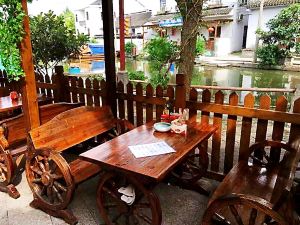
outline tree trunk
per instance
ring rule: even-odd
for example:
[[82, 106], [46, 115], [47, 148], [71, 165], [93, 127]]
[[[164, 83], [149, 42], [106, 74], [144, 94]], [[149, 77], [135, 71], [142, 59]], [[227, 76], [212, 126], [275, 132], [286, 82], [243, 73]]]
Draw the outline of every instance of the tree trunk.
[[181, 45], [180, 52], [179, 69], [179, 73], [185, 74], [185, 84], [187, 92], [187, 97], [189, 92], [194, 66], [194, 62], [196, 54], [196, 46], [198, 31], [200, 26], [201, 20], [202, 7], [203, 1], [197, 0], [188, 1], [186, 0], [176, 0], [179, 9], [183, 19], [183, 23], [181, 35]]

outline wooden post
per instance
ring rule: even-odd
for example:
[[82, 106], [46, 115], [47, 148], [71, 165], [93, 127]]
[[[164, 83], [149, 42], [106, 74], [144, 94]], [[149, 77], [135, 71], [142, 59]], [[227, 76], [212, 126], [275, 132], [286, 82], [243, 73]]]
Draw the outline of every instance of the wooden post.
[[22, 0], [22, 7], [25, 13], [23, 24], [24, 28], [24, 36], [20, 46], [22, 65], [25, 75], [24, 83], [22, 93], [22, 101], [25, 118], [26, 128], [28, 131], [40, 125], [39, 112], [37, 99], [36, 84], [32, 54], [32, 49], [30, 35], [29, 19], [28, 14], [27, 4], [27, 0]]
[[63, 66], [56, 66], [55, 69], [55, 78], [56, 90], [54, 92], [54, 101], [57, 102], [65, 102], [66, 100], [65, 96], [66, 96], [67, 87], [66, 84], [66, 80], [64, 76], [64, 73]]
[[176, 80], [175, 97], [175, 107], [177, 112], [179, 108], [180, 108], [184, 109], [186, 105], [186, 94], [185, 79], [185, 75], [183, 74], [177, 74], [176, 76]]
[[102, 0], [103, 23], [104, 48], [105, 62], [105, 70], [107, 86], [106, 91], [107, 89], [107, 103], [111, 108], [114, 115], [115, 116], [117, 115], [116, 94], [116, 80], [115, 57], [114, 36], [114, 32], [113, 9], [113, 1], [111, 0]]

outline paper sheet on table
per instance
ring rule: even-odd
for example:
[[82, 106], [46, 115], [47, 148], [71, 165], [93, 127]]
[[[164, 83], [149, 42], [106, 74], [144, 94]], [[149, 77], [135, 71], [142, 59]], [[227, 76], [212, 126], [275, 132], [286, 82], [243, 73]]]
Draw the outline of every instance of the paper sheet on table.
[[164, 154], [173, 153], [176, 151], [165, 142], [163, 141], [161, 142], [153, 143], [149, 144], [145, 144], [139, 145], [129, 146], [130, 151], [131, 151], [136, 158], [138, 158], [152, 156]]

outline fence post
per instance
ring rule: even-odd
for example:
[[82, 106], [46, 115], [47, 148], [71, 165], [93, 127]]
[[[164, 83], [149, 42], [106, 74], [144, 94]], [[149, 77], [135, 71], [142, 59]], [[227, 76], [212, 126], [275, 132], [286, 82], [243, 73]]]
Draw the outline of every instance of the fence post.
[[65, 79], [63, 66], [56, 66], [55, 69], [55, 80], [56, 89], [54, 89], [54, 101], [57, 102], [62, 102], [66, 101], [66, 94], [67, 90], [66, 83], [66, 79]]
[[185, 79], [185, 75], [183, 74], [177, 74], [176, 76], [176, 80], [175, 97], [175, 107], [177, 112], [179, 108], [180, 108], [184, 109], [186, 105], [186, 94]]

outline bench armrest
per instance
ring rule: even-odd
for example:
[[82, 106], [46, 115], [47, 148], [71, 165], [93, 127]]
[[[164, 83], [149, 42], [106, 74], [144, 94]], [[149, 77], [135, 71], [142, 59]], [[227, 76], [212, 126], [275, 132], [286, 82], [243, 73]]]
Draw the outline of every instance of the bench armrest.
[[282, 141], [265, 140], [260, 142], [254, 143], [254, 144], [250, 146], [249, 150], [249, 154], [252, 154], [254, 151], [262, 149], [265, 147], [278, 148], [282, 148], [288, 151], [292, 152], [296, 150], [288, 144]]
[[132, 123], [125, 119], [116, 119], [117, 130], [118, 134], [122, 134], [126, 132], [134, 129], [135, 127]]

